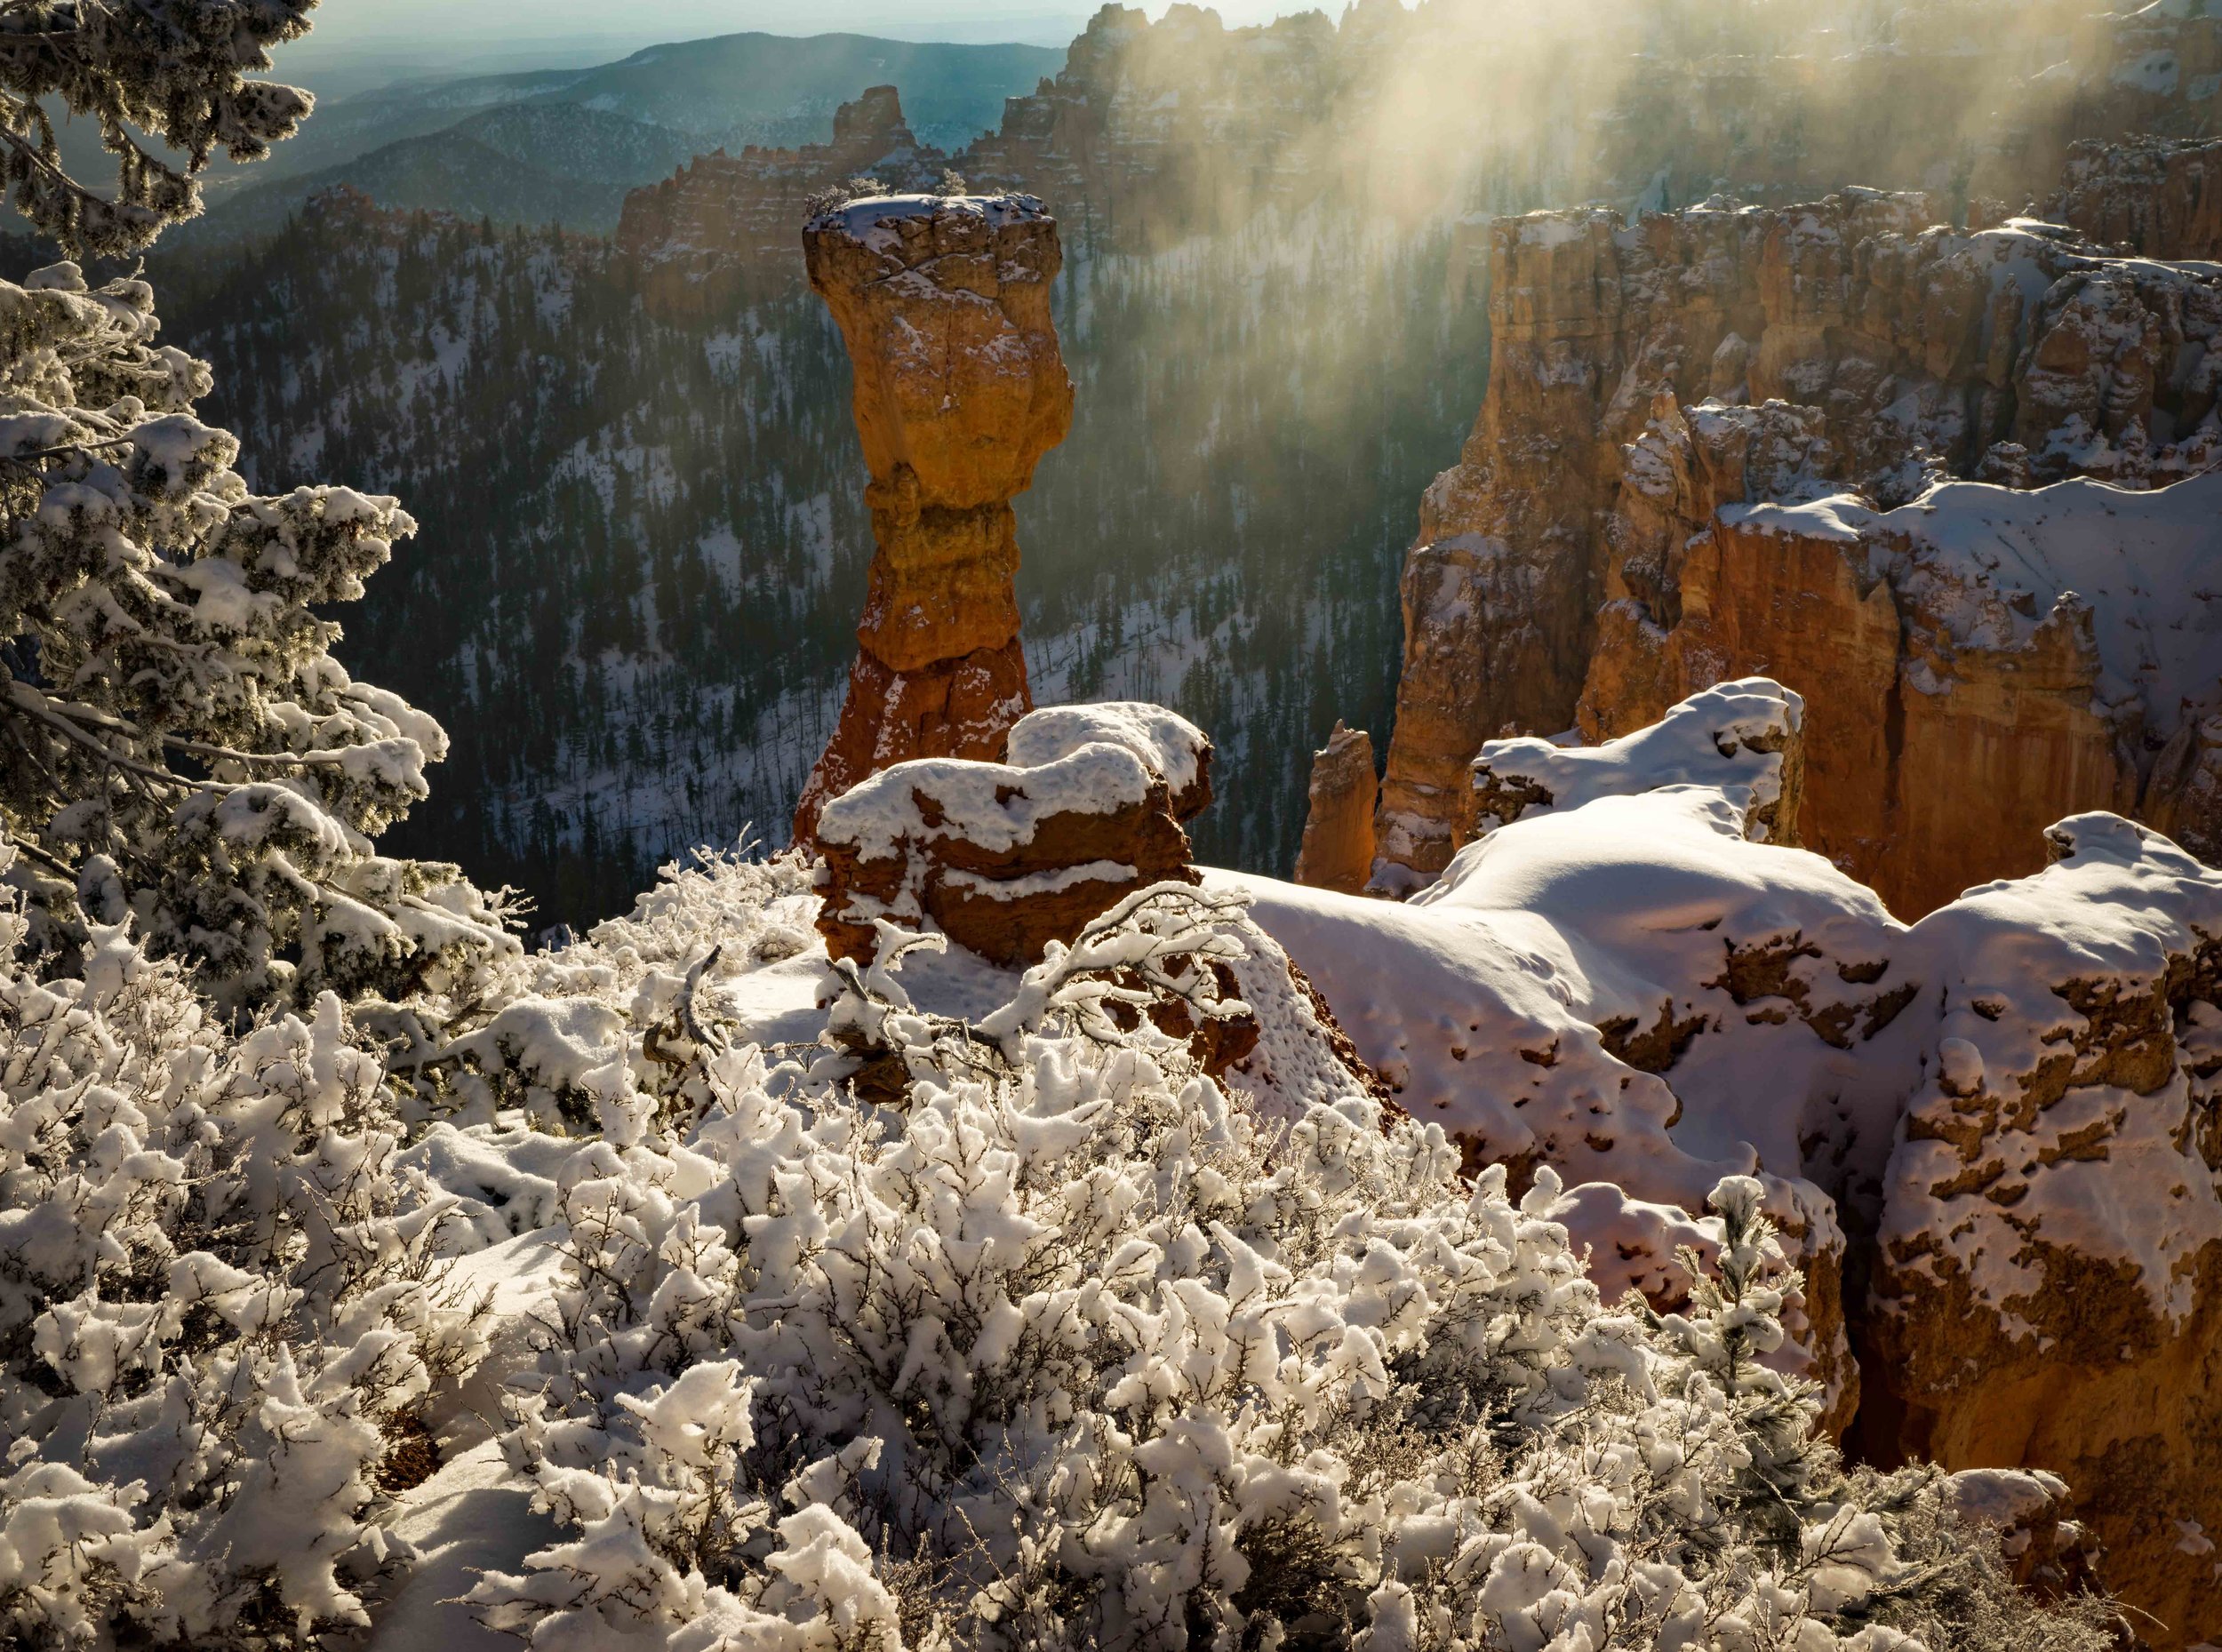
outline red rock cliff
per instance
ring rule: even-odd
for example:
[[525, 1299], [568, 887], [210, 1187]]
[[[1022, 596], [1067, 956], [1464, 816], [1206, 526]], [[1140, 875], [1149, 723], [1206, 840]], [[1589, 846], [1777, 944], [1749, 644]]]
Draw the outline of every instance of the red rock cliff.
[[[1965, 491], [1950, 501], [1966, 538], [1945, 547], [1915, 530], [1936, 515], [1930, 490], [1959, 475], [2022, 490], [2080, 475], [2146, 491], [2199, 474], [2222, 459], [2214, 393], [2222, 378], [2222, 275], [2105, 256], [2061, 230], [2018, 223], [1976, 234], [1929, 226], [1921, 198], [1850, 192], [1793, 209], [1706, 206], [1621, 227], [1608, 211], [1547, 213], [1500, 222], [1493, 231], [1492, 380], [1462, 462], [1430, 489], [1403, 579], [1407, 650], [1381, 806], [1379, 886], [1408, 889], [1437, 873], [1470, 829], [1465, 766], [1483, 740], [1510, 732], [1626, 733], [1706, 683], [1759, 671], [1776, 675], [1824, 708], [1809, 737], [1810, 781], [1801, 836], [1916, 914], [1985, 877], [2035, 868], [2001, 850], [2075, 807], [2168, 809], [2203, 844], [2181, 801], [2209, 784], [2197, 708], [2215, 685], [2148, 659], [2186, 643], [2182, 613], [2131, 620], [2129, 587], [2098, 602], [2095, 632], [2049, 555], [2076, 560], [2124, 504], [2103, 491], [2049, 495], [2034, 561], [2028, 535]], [[2136, 509], [2178, 557], [2222, 556], [2182, 499]], [[1938, 804], [1973, 777], [2018, 833]], [[1745, 507], [1842, 493], [1849, 509], [1757, 518]], [[2137, 628], [2150, 619], [2174, 628], [2150, 647]]]

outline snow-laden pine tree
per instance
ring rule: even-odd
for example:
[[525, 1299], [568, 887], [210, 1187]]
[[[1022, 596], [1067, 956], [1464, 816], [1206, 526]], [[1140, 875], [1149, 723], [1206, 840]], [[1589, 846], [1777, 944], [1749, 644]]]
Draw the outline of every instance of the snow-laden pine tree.
[[[291, 135], [314, 106], [310, 94], [298, 88], [246, 77], [271, 67], [269, 49], [306, 34], [315, 0], [11, 0], [0, 9], [0, 180], [20, 211], [72, 255], [124, 255], [145, 248], [166, 227], [201, 210], [196, 175], [220, 147], [236, 161], [261, 158], [273, 143]], [[96, 125], [117, 164], [114, 189], [104, 195], [68, 173], [61, 160], [49, 109], [57, 103]]]
[[[227, 1010], [272, 1002], [307, 1005], [323, 990], [396, 998], [463, 991], [479, 965], [516, 952], [502, 908], [448, 866], [380, 857], [372, 841], [427, 792], [422, 771], [446, 746], [439, 726], [389, 692], [352, 680], [329, 651], [340, 631], [317, 608], [353, 598], [413, 523], [394, 499], [324, 486], [256, 498], [232, 467], [239, 444], [192, 413], [211, 381], [204, 365], [160, 343], [151, 290], [135, 278], [90, 288], [75, 263], [62, 262], [0, 287], [0, 828], [21, 848], [16, 872], [38, 919], [34, 943], [67, 958], [83, 946], [88, 925], [132, 922], [155, 954], [188, 958]], [[113, 251], [197, 209], [190, 176], [218, 142], [250, 156], [288, 132], [308, 108], [306, 95], [240, 76], [268, 63], [265, 45], [302, 32], [306, 6], [285, 0], [0, 8], [0, 120], [40, 132], [0, 146], [23, 210], [65, 244]], [[36, 100], [46, 95], [100, 121], [121, 154], [119, 193], [106, 204], [62, 175]], [[120, 123], [135, 123], [186, 151], [183, 172], [140, 152]]]

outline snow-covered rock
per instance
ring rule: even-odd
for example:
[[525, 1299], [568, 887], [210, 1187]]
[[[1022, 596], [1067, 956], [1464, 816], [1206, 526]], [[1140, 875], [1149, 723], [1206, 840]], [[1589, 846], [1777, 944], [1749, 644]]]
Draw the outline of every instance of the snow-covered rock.
[[1183, 720], [1157, 707], [1073, 706], [1033, 714], [1012, 730], [1011, 763], [923, 758], [888, 767], [824, 804], [816, 830], [823, 858], [818, 926], [834, 955], [868, 962], [878, 946], [877, 922], [915, 930], [931, 925], [981, 957], [1007, 965], [1037, 962], [1051, 941], [1072, 942], [1085, 925], [1133, 890], [1168, 880], [1194, 881], [1183, 819], [1209, 798], [1208, 740]]
[[1475, 1161], [1555, 1168], [1568, 1185], [1555, 1210], [1619, 1278], [1659, 1300], [1684, 1287], [1674, 1259], [1708, 1176], [1733, 1168], [1755, 1173], [1810, 1272], [1806, 1312], [1825, 1321], [1837, 1280], [1862, 1281], [1842, 1304], [1861, 1363], [1830, 1370], [1820, 1331], [1790, 1352], [1833, 1377], [1859, 1447], [1887, 1459], [1930, 1456], [1947, 1467], [2048, 1470], [2067, 1480], [2066, 1509], [2105, 1544], [2109, 1583], [2193, 1641], [2220, 1633], [2210, 1563], [2176, 1546], [2178, 1520], [2222, 1529], [2222, 1456], [2205, 1422], [2222, 1373], [2222, 1136], [2209, 1094], [2222, 1064], [2222, 876], [2148, 827], [2107, 814], [2075, 816], [2049, 832], [2050, 868], [1973, 890], [1909, 927], [1818, 855], [1749, 840], [1752, 754], [1678, 738], [1754, 684], [1734, 684], [1680, 706], [1662, 725], [1595, 749], [1507, 740], [1489, 746], [1476, 772], [1502, 796], [1524, 777], [1520, 816], [1466, 846], [1431, 888], [1402, 905], [1214, 873], [1205, 885], [1249, 892], [1253, 918], [1289, 949], [1406, 1108], [1443, 1123]]

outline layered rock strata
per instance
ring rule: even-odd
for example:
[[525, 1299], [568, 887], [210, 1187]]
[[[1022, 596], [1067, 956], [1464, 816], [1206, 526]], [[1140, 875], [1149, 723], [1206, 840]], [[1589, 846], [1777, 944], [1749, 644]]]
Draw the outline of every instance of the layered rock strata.
[[2146, 138], [2115, 145], [2088, 140], [2076, 145], [2069, 158], [2061, 189], [2045, 202], [2044, 214], [2050, 220], [2069, 226], [2095, 243], [2158, 259], [2222, 259], [2222, 139], [2179, 140]]
[[[2025, 875], [2044, 866], [2042, 830], [2063, 810], [2102, 809], [2152, 818], [2199, 854], [2222, 858], [2222, 809], [2214, 786], [2222, 647], [2222, 471], [2133, 493], [2082, 478], [2026, 491], [1954, 481], [1886, 512], [1851, 494], [1663, 514], [1677, 553], [1671, 566], [1613, 564], [1579, 721], [1592, 738], [1620, 733], [1728, 670], [1771, 668], [1810, 691], [1809, 759], [1799, 840], [1830, 856], [1909, 917], [1936, 908], [1986, 875]], [[1741, 422], [1753, 410], [1666, 407], [1637, 444], [1630, 478], [1660, 476], [1704, 445], [1694, 431]]]
[[2222, 1634], [2211, 1533], [2222, 1531], [2222, 1434], [2211, 1419], [2222, 1359], [2222, 1139], [2212, 1091], [2222, 1069], [2222, 874], [2119, 815], [2080, 814], [2041, 834], [2052, 866], [1971, 890], [1910, 926], [1820, 856], [1759, 840], [1754, 810], [1789, 793], [1784, 778], [1822, 709], [1754, 679], [1699, 695], [1658, 728], [1576, 752], [1522, 739], [1487, 747], [1475, 772], [1494, 803], [1439, 882], [1411, 901], [1391, 904], [1213, 873], [1256, 895], [1253, 914], [1309, 975], [1401, 1105], [1526, 1180], [1563, 1178], [1554, 1214], [1590, 1246], [1599, 1282], [1670, 1303], [1682, 1289], [1674, 1248], [1699, 1232], [1703, 1178], [1733, 1168], [1759, 1174], [1810, 1279], [1794, 1361], [1831, 1385], [1833, 1422], [1869, 1457], [1930, 1456], [1948, 1469], [2020, 1471], [1960, 1481], [1964, 1514], [2021, 1531], [2032, 1584], [2072, 1588], [2103, 1546], [2102, 1580], [2138, 1609], [2149, 1644], [2178, 1652]]
[[[1926, 491], [1959, 475], [2024, 489], [2080, 475], [2144, 490], [2201, 473], [2222, 458], [2215, 402], [2222, 360], [2222, 271], [2104, 255], [2059, 229], [2025, 221], [1976, 233], [1930, 226], [1922, 198], [1853, 191], [1794, 209], [1714, 204], [1624, 225], [1608, 211], [1547, 213], [1499, 222], [1492, 231], [1491, 382], [1461, 463], [1430, 488], [1403, 583], [1407, 647], [1379, 814], [1377, 887], [1394, 893], [1425, 885], [1464, 841], [1468, 762], [1484, 740], [1510, 733], [1625, 733], [1705, 683], [1759, 670], [1788, 679], [1847, 732], [1815, 731], [1803, 840], [1874, 877], [1921, 802], [1883, 706], [1902, 665], [1911, 690], [1930, 688], [1878, 570], [1843, 568], [1805, 544], [1739, 547], [1739, 508], [1846, 494], [1861, 511], [1910, 506], [1893, 533], [1933, 514]], [[1999, 754], [2033, 830], [2069, 807], [2135, 805], [2154, 758], [2194, 715], [2147, 696], [2135, 726], [2102, 717], [2127, 743], [2128, 788], [2062, 790], [2042, 763]], [[1971, 551], [1966, 600], [2049, 611], [2064, 582], [1995, 547]], [[1916, 911], [2006, 866], [1939, 847], [1888, 892]], [[1951, 637], [1949, 677], [1967, 681], [1968, 643], [1989, 633], [1939, 616], [1922, 634]], [[1992, 712], [2011, 727], [2035, 658], [2015, 652]], [[2082, 532], [2048, 529], [2053, 545], [2088, 539], [2112, 506], [2088, 491], [2050, 500], [2090, 513]], [[2131, 684], [2146, 666], [2134, 651], [2092, 666]], [[1654, 689], [1652, 654], [1675, 656]], [[1738, 562], [1716, 581], [1713, 558]]]
[[875, 542], [858, 650], [839, 722], [799, 802], [793, 828], [797, 842], [811, 842], [820, 807], [876, 770], [919, 757], [999, 760], [1009, 730], [1031, 706], [1014, 585], [1019, 555], [1011, 499], [1029, 485], [1036, 462], [1069, 430], [1074, 397], [1050, 313], [1050, 286], [1062, 259], [1055, 220], [1032, 197], [889, 196], [860, 200], [812, 219], [803, 234], [810, 279], [839, 324], [852, 363], [854, 412], [871, 480], [867, 491]]
[[897, 87], [872, 87], [835, 112], [831, 142], [789, 149], [749, 146], [736, 156], [722, 149], [693, 159], [667, 180], [631, 191], [625, 199], [616, 239], [619, 253], [635, 267], [646, 302], [666, 316], [699, 315], [727, 309], [748, 291], [751, 281], [768, 273], [787, 281], [803, 273], [797, 234], [814, 196], [859, 176], [873, 177], [887, 190], [898, 193], [934, 188], [947, 166], [947, 156], [917, 141], [903, 117]]
[[1326, 746], [1315, 753], [1309, 779], [1307, 818], [1294, 875], [1297, 883], [1354, 893], [1364, 888], [1374, 856], [1373, 820], [1379, 793], [1373, 744], [1367, 731], [1348, 730], [1339, 720]]

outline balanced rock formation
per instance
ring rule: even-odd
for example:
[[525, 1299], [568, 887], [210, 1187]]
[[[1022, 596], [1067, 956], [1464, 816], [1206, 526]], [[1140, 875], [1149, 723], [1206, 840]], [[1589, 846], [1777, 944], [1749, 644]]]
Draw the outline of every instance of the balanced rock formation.
[[1398, 1103], [1528, 1184], [1559, 1178], [1553, 1215], [1590, 1247], [1601, 1289], [1632, 1286], [1662, 1305], [1683, 1289], [1674, 1250], [1702, 1228], [1706, 1178], [1734, 1169], [1758, 1175], [1808, 1281], [1789, 1362], [1828, 1385], [1831, 1424], [1870, 1459], [1927, 1456], [1970, 1476], [1954, 1490], [1966, 1515], [2026, 1533], [2030, 1582], [2070, 1588], [2103, 1546], [2100, 1580], [2136, 1608], [2148, 1644], [2178, 1652], [2222, 1636], [2213, 1533], [2222, 1533], [2222, 1438], [2211, 1406], [2222, 1373], [2222, 876], [2146, 826], [2107, 813], [2074, 816], [2042, 834], [2056, 863], [2027, 878], [1975, 888], [1909, 927], [1829, 861], [1755, 833], [1754, 811], [1793, 794], [1786, 775], [1823, 709], [1756, 678], [1707, 690], [1653, 729], [1574, 751], [1523, 739], [1487, 746], [1475, 768], [1476, 834], [1432, 887], [1399, 904], [1218, 873], [1205, 882], [1251, 891], [1253, 915], [1311, 978]]
[[1056, 223], [1033, 198], [914, 196], [861, 199], [812, 219], [803, 232], [810, 279], [839, 324], [853, 365], [853, 408], [871, 480], [867, 493], [876, 545], [855, 660], [839, 722], [798, 803], [794, 829], [796, 842], [811, 842], [820, 806], [879, 770], [919, 757], [1000, 758], [1010, 727], [1031, 706], [1014, 585], [1019, 554], [1011, 499], [1029, 485], [1036, 462], [1068, 432], [1074, 397], [1050, 313], [1050, 286], [1061, 260]]
[[897, 87], [879, 85], [837, 108], [831, 142], [787, 149], [749, 145], [736, 157], [722, 148], [694, 159], [667, 180], [631, 191], [624, 201], [617, 237], [618, 250], [635, 266], [649, 307], [666, 317], [721, 312], [767, 278], [786, 281], [801, 273], [795, 236], [813, 196], [861, 175], [896, 193], [932, 188], [947, 169], [947, 156], [918, 141], [904, 120]]
[[1020, 719], [1008, 733], [1008, 762], [925, 758], [896, 763], [827, 802], [819, 822], [820, 914], [816, 922], [832, 956], [868, 962], [877, 951], [876, 921], [917, 930], [930, 925], [982, 958], [1011, 967], [1038, 962], [1050, 940], [1073, 941], [1085, 925], [1135, 890], [1164, 881], [1195, 882], [1183, 824], [1210, 802], [1211, 743], [1193, 724], [1154, 705], [1113, 704], [1043, 709]]
[[1293, 880], [1299, 884], [1354, 893], [1363, 890], [1370, 875], [1374, 854], [1373, 822], [1379, 790], [1372, 742], [1367, 731], [1348, 730], [1339, 720], [1325, 747], [1315, 752], [1309, 781], [1307, 814]]
[[[1922, 197], [1849, 191], [1806, 206], [1765, 210], [1721, 203], [1626, 224], [1604, 210], [1546, 213], [1499, 222], [1492, 232], [1492, 365], [1484, 406], [1460, 464], [1429, 489], [1403, 581], [1407, 648], [1380, 810], [1376, 887], [1403, 893], [1439, 874], [1466, 833], [1467, 765], [1483, 741], [1507, 734], [1623, 734], [1706, 683], [1758, 671], [1786, 679], [1849, 732], [1841, 748], [1826, 725], [1810, 732], [1804, 841], [1874, 877], [1896, 843], [1893, 810], [1936, 816], [1895, 754], [1899, 726], [1880, 711], [1902, 662], [1910, 690], [1930, 685], [1897, 636], [1901, 613], [1863, 555], [1835, 573], [1806, 546], [1738, 546], [1745, 513], [1770, 502], [1804, 506], [1818, 524], [1834, 494], [1869, 512], [1911, 507], [1887, 531], [1907, 533], [1931, 514], [1925, 492], [1958, 476], [2022, 489], [2085, 475], [2131, 489], [2155, 489], [2222, 463], [2222, 271], [2109, 256], [2033, 221], [1970, 233], [1931, 225]], [[2181, 726], [2201, 719], [2146, 693], [2135, 726], [2102, 717], [2130, 746], [2106, 790], [2062, 792], [2039, 763], [1997, 778], [2026, 797], [2031, 831], [2073, 807], [2135, 805], [2153, 761]], [[2021, 571], [2003, 527], [1966, 557], [1998, 604], [2022, 616], [2068, 588], [2049, 568]], [[1942, 849], [1888, 893], [1918, 911], [2008, 866]], [[2098, 544], [2112, 493], [2053, 493], [2043, 508], [2091, 511], [2081, 529], [2048, 528], [2050, 544]], [[1958, 661], [1989, 632], [1939, 613], [1925, 632]], [[2104, 660], [2090, 657], [2128, 686], [2148, 664], [2136, 650]], [[2011, 728], [2024, 706], [2019, 675], [1992, 713]], [[2177, 767], [2188, 777], [2200, 760], [2179, 748]], [[1714, 557], [1738, 559], [1716, 580]]]
[[2075, 145], [2067, 164], [2062, 188], [2046, 202], [2046, 218], [2071, 227], [2092, 243], [2156, 259], [2222, 259], [2222, 139], [2179, 140], [2145, 138], [2115, 144], [2085, 140]]

